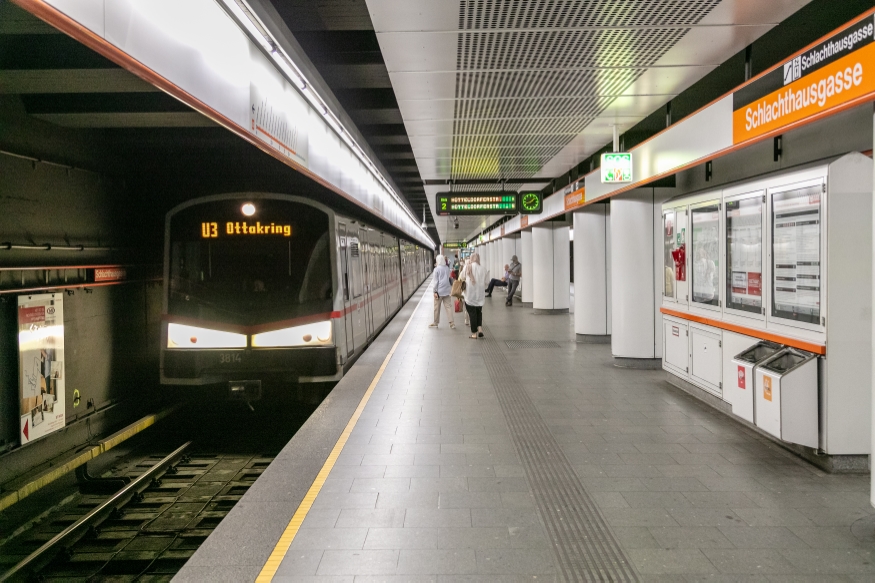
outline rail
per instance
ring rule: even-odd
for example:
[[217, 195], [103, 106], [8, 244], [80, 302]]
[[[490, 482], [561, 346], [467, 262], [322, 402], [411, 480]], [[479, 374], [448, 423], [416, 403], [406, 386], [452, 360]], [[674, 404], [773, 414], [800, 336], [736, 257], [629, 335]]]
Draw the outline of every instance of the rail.
[[22, 250], [45, 251], [67, 251], [82, 252], [86, 251], [95, 252], [116, 251], [122, 249], [115, 247], [76, 245], [57, 245], [49, 243], [41, 244], [17, 244], [9, 242], [1, 242], [0, 249], [7, 250]]
[[70, 541], [74, 542], [86, 534], [90, 528], [101, 522], [151, 485], [154, 478], [173, 464], [193, 442], [189, 441], [182, 445], [94, 509], [48, 541], [0, 577], [0, 583], [8, 581], [29, 571], [33, 572], [48, 563], [54, 555], [50, 555], [50, 551], [62, 544]]

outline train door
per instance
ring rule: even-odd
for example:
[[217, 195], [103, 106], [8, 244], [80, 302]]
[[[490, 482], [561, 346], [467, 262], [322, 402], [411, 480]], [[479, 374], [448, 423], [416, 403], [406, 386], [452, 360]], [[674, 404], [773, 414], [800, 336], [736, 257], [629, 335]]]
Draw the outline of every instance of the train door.
[[340, 245], [340, 254], [342, 278], [341, 286], [342, 290], [344, 313], [343, 319], [347, 351], [347, 356], [353, 353], [355, 348], [353, 320], [352, 315], [352, 297], [350, 285], [349, 268], [349, 252], [346, 225], [338, 223], [338, 233]]
[[356, 349], [360, 348], [366, 343], [367, 333], [364, 314], [365, 300], [362, 248], [361, 241], [357, 236], [348, 235], [349, 257], [350, 304], [350, 312], [349, 317], [352, 321]]
[[367, 339], [371, 338], [373, 334], [373, 314], [372, 297], [373, 275], [370, 269], [370, 258], [372, 250], [369, 241], [368, 233], [366, 229], [359, 229], [359, 237], [362, 250], [362, 258], [361, 265], [363, 273], [364, 287], [363, 291], [361, 311], [364, 319], [365, 335]]
[[388, 320], [390, 312], [390, 293], [391, 285], [388, 277], [389, 273], [387, 264], [388, 250], [388, 241], [386, 236], [382, 234], [380, 236], [380, 262], [384, 285], [383, 302], [385, 314], [385, 320]]

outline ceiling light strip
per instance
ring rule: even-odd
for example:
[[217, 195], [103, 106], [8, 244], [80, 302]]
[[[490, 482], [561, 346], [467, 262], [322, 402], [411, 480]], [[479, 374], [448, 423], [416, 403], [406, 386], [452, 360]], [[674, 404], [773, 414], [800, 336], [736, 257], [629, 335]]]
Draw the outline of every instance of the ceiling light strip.
[[[318, 95], [301, 70], [279, 45], [276, 40], [244, 0], [220, 0], [222, 4], [237, 23], [247, 32], [250, 37], [269, 57], [284, 75], [302, 94], [313, 107], [325, 118], [326, 122], [360, 160], [381, 186], [404, 211], [417, 227], [419, 227], [418, 219], [407, 205], [385, 178], [365, 151], [350, 134], [337, 116], [333, 113], [324, 100]], [[422, 229], [424, 236], [430, 241], [428, 234]]]

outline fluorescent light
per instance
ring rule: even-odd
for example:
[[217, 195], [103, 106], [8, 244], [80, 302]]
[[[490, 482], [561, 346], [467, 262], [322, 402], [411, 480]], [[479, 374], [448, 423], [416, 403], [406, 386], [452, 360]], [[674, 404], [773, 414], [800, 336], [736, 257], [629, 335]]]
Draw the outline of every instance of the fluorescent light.
[[[222, 4], [237, 22], [246, 29], [251, 36], [265, 51], [269, 57], [293, 85], [297, 87], [311, 105], [326, 118], [329, 125], [366, 165], [371, 173], [394, 201], [399, 205], [411, 220], [414, 227], [418, 227], [418, 220], [403, 200], [392, 188], [375, 164], [360, 146], [351, 139], [348, 132], [340, 121], [330, 110], [323, 99], [314, 91], [312, 85], [290, 57], [282, 49], [245, 0], [221, 0]], [[430, 240], [426, 231], [422, 228], [422, 234]]]
[[241, 334], [173, 323], [168, 323], [168, 337], [167, 348], [246, 348], [246, 336]]
[[257, 334], [252, 336], [252, 346], [262, 348], [308, 346], [322, 346], [331, 345], [332, 337], [332, 324], [329, 320]]

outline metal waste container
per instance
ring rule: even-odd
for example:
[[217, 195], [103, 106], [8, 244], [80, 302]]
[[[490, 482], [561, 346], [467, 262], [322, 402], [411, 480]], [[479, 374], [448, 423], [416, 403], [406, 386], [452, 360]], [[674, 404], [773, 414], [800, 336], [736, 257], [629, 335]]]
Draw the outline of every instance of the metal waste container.
[[755, 378], [754, 370], [760, 363], [773, 356], [784, 347], [768, 341], [762, 341], [733, 357], [733, 363], [737, 368], [735, 386], [726, 387], [732, 394], [727, 396], [732, 404], [732, 413], [751, 423], [755, 423], [755, 400], [754, 396], [755, 390], [754, 384]]
[[818, 360], [815, 354], [791, 348], [785, 348], [757, 366], [755, 373], [756, 385], [756, 425], [765, 431], [785, 441], [814, 448], [818, 448]]

